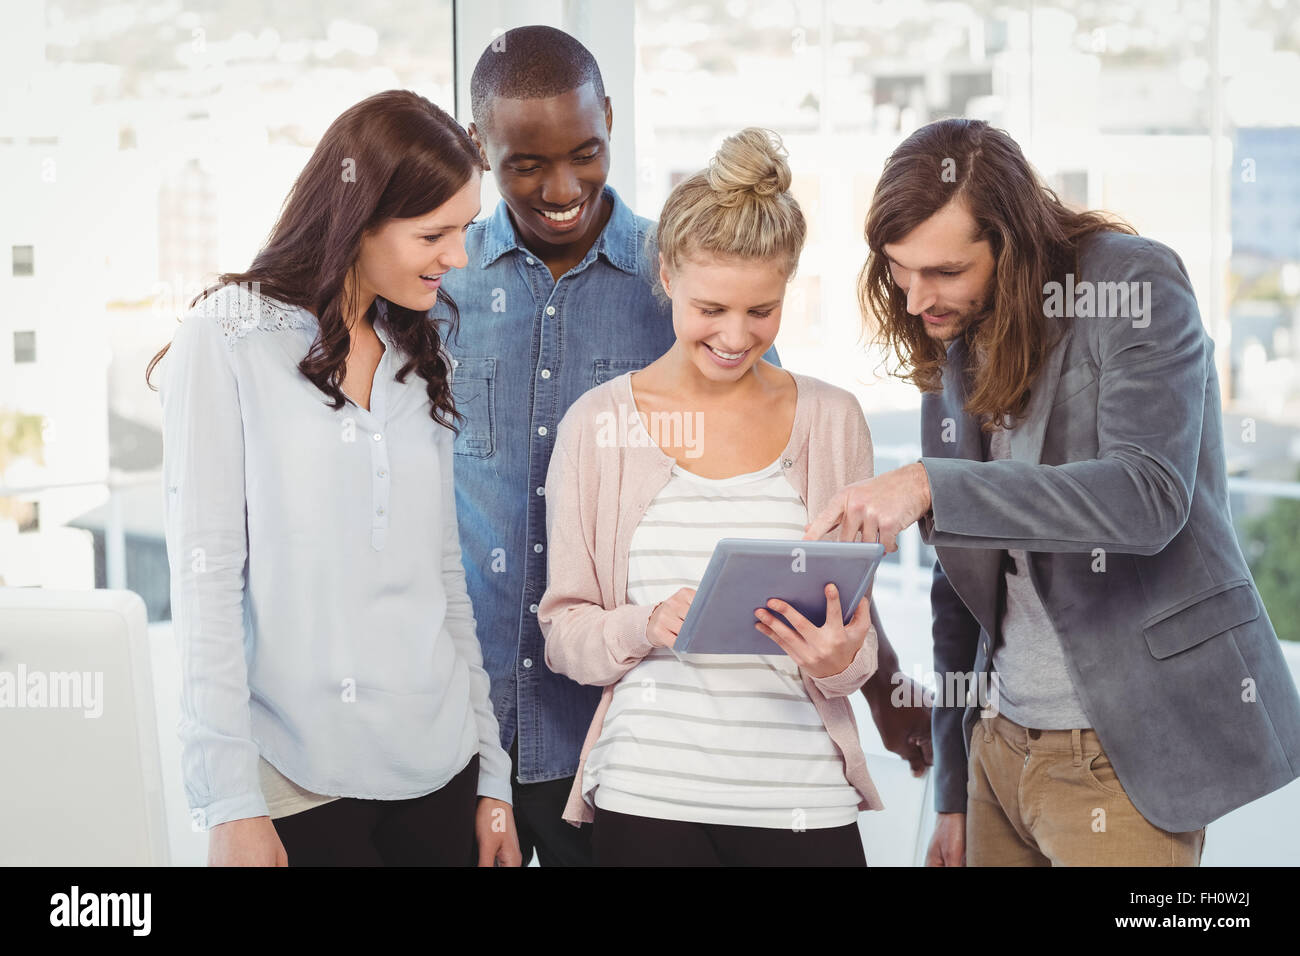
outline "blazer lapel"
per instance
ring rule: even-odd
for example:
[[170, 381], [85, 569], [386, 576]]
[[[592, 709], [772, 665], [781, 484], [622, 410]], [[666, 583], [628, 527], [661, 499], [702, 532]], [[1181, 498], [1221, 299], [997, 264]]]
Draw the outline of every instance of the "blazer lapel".
[[[937, 547], [936, 551], [948, 580], [963, 602], [989, 634], [996, 634], [1002, 552], [988, 549]], [[928, 428], [943, 428], [943, 419], [951, 418], [956, 426], [956, 443], [939, 443], [940, 456], [982, 462], [985, 458], [979, 421], [965, 411], [964, 406], [968, 395], [969, 351], [964, 339], [958, 339], [948, 350], [943, 375], [943, 390], [939, 398], [940, 422], [929, 422]]]
[[1031, 386], [1030, 397], [1024, 417], [1011, 432], [1010, 443], [1010, 452], [1012, 460], [1040, 463], [1046, 428], [1056, 393], [1064, 357], [1074, 328], [1066, 324], [1059, 340], [1048, 354], [1039, 373], [1038, 380]]
[[941, 405], [944, 419], [951, 418], [956, 424], [956, 444], [945, 443], [953, 452], [945, 457], [969, 459], [979, 461], [983, 460], [983, 449], [978, 421], [967, 413], [964, 408], [968, 395], [969, 357], [968, 346], [963, 338], [953, 343], [948, 353], [943, 375], [943, 388]]

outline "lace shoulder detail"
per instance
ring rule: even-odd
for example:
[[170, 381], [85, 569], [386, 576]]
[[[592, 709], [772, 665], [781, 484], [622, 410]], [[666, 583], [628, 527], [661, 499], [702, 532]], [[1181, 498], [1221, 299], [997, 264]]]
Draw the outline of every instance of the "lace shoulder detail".
[[227, 284], [195, 305], [196, 311], [205, 318], [217, 322], [226, 340], [228, 347], [233, 349], [236, 341], [242, 338], [252, 329], [275, 331], [293, 328], [311, 328], [314, 324], [314, 318], [304, 310], [265, 296], [247, 285]]

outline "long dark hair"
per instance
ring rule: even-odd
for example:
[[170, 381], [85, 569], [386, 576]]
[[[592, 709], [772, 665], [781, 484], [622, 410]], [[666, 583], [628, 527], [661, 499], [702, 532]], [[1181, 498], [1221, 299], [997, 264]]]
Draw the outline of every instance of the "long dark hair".
[[1129, 225], [1101, 211], [1072, 211], [1036, 174], [1011, 136], [979, 120], [949, 119], [927, 124], [910, 135], [890, 156], [876, 187], [864, 230], [870, 252], [858, 280], [859, 303], [868, 329], [874, 320], [877, 342], [898, 360], [893, 374], [926, 391], [939, 391], [947, 347], [926, 335], [921, 317], [907, 313], [905, 294], [892, 279], [883, 246], [900, 240], [951, 201], [961, 198], [975, 221], [978, 239], [989, 241], [995, 262], [993, 301], [985, 315], [964, 333], [973, 353], [980, 356], [965, 409], [971, 416], [988, 416], [990, 428], [1005, 415], [1018, 415], [1049, 347], [1054, 329], [1044, 318], [1044, 284], [1077, 269], [1077, 246], [1084, 237], [1103, 231], [1135, 232]]
[[[331, 400], [326, 403], [338, 411], [346, 400], [341, 388], [350, 341], [345, 319], [345, 280], [357, 260], [363, 235], [390, 219], [422, 216], [451, 199], [482, 166], [482, 159], [467, 134], [451, 116], [424, 97], [406, 90], [390, 90], [369, 97], [346, 110], [330, 125], [293, 186], [269, 238], [247, 271], [223, 274], [190, 303], [191, 307], [226, 284], [252, 285], [265, 295], [308, 310], [317, 317], [319, 331], [298, 369]], [[398, 347], [408, 358], [395, 377], [402, 383], [413, 369], [426, 381], [433, 420], [454, 430], [453, 418], [462, 419], [452, 401], [439, 327], [429, 314], [387, 302], [388, 326]], [[436, 300], [445, 305], [453, 331], [459, 318], [454, 301], [440, 288]], [[153, 370], [169, 346], [154, 356], [145, 372], [150, 389]]]

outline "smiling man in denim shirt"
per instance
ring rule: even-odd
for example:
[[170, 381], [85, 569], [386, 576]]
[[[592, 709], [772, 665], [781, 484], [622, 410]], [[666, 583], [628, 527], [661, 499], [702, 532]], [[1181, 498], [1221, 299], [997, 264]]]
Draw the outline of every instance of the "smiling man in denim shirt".
[[[523, 859], [530, 860], [534, 846], [543, 865], [590, 865], [590, 827], [573, 828], [561, 816], [602, 688], [583, 686], [546, 668], [537, 611], [547, 577], [544, 487], [557, 424], [573, 402], [588, 389], [627, 371], [643, 368], [672, 348], [675, 338], [670, 305], [654, 296], [658, 257], [645, 246], [655, 223], [635, 215], [607, 183], [612, 110], [595, 61], [579, 41], [552, 27], [532, 26], [510, 30], [485, 49], [472, 75], [472, 135], [504, 198], [492, 215], [467, 230], [468, 267], [447, 273], [442, 282], [460, 311], [459, 330], [446, 341], [453, 358], [453, 393], [464, 419], [455, 442], [455, 485], [463, 561], [502, 741], [513, 761], [514, 811]], [[885, 743], [923, 733], [928, 748], [928, 708], [896, 714], [897, 726]], [[881, 631], [881, 702], [887, 699], [896, 662]], [[774, 348], [763, 358], [779, 365]]]

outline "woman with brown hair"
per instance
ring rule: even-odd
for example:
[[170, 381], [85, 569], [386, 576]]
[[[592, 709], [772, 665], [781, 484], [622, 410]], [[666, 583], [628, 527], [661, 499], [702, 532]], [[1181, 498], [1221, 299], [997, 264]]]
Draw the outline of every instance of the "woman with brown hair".
[[466, 264], [463, 234], [479, 209], [480, 157], [465, 133], [443, 110], [413, 92], [387, 91], [355, 104], [330, 125], [294, 186], [268, 241], [246, 272], [226, 274], [193, 303], [170, 344], [149, 365], [162, 364], [165, 503], [174, 626], [182, 664], [182, 762], [188, 799], [198, 824], [210, 830], [210, 865], [467, 865], [477, 843], [479, 865], [520, 863], [510, 806], [509, 760], [501, 747], [461, 563], [452, 480], [453, 401], [440, 328], [427, 315], [438, 299], [455, 308], [441, 288], [442, 275]]

